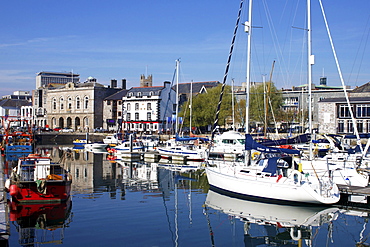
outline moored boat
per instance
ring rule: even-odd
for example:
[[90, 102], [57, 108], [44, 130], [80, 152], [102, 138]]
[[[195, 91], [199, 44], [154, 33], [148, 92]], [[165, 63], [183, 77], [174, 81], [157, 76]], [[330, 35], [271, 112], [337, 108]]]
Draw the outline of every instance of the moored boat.
[[50, 157], [42, 156], [38, 154], [30, 154], [26, 157], [22, 157], [18, 159], [18, 165], [14, 168], [10, 178], [6, 180], [5, 188], [8, 190], [12, 199], [20, 203], [58, 202], [62, 202], [68, 200], [70, 196], [72, 178], [70, 174], [65, 170], [61, 164], [57, 163], [52, 163]]
[[256, 150], [260, 153], [247, 163], [226, 163], [228, 164], [210, 162], [206, 168], [207, 178], [212, 189], [218, 192], [237, 197], [266, 202], [272, 202], [280, 204], [334, 204], [338, 202], [340, 198], [339, 190], [336, 184], [332, 180], [329, 174], [319, 177], [312, 173], [305, 172], [300, 165], [300, 160], [293, 156], [299, 154], [298, 150], [283, 149], [266, 147], [255, 142], [250, 135], [246, 135], [246, 149], [253, 152]]
[[8, 118], [3, 120], [4, 126], [4, 134], [2, 143], [2, 147], [3, 151], [7, 154], [12, 153], [31, 153], [33, 150], [33, 135], [31, 127], [28, 120], [21, 119], [15, 118], [16, 119]]
[[84, 145], [85, 150], [93, 152], [96, 151], [107, 151], [107, 148], [109, 145], [102, 142], [97, 142], [93, 143], [88, 143]]

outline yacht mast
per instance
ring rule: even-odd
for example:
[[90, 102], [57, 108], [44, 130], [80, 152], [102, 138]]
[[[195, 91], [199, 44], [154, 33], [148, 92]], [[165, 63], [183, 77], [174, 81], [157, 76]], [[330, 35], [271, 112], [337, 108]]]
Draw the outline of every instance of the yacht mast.
[[250, 77], [251, 57], [251, 44], [252, 24], [252, 0], [249, 0], [249, 4], [248, 21], [245, 22], [245, 32], [249, 34], [248, 36], [247, 53], [247, 59], [246, 78], [246, 112], [245, 125], [246, 123], [245, 129], [245, 133], [249, 135], [249, 114], [250, 88]]
[[179, 103], [179, 67], [180, 61], [178, 58], [176, 61], [176, 109], [175, 130], [175, 134], [178, 134], [178, 119]]
[[[307, 42], [308, 62], [308, 107], [309, 113], [308, 111], [309, 119], [309, 132], [311, 135], [311, 140], [313, 135], [312, 130], [313, 132], [312, 125], [312, 66], [314, 63], [314, 55], [310, 54], [312, 53], [311, 48], [312, 43], [311, 42], [311, 0], [307, 0]], [[312, 141], [310, 141], [309, 154], [309, 159], [312, 160], [313, 158], [312, 145]]]

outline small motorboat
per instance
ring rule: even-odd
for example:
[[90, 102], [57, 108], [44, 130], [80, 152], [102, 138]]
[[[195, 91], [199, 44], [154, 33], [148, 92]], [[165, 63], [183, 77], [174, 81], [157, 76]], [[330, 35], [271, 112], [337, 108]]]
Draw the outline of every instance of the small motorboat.
[[39, 154], [30, 154], [27, 156], [18, 158], [18, 165], [13, 170], [9, 179], [6, 180], [5, 187], [11, 197], [11, 199], [20, 203], [56, 202], [62, 202], [68, 200], [70, 196], [72, 177], [63, 167], [63, 165], [58, 163], [52, 163], [50, 157], [42, 156]]

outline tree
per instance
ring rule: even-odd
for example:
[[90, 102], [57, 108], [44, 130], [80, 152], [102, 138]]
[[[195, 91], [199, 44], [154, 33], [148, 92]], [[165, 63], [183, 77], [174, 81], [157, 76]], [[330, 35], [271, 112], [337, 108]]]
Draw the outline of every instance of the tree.
[[[283, 103], [282, 95], [273, 83], [267, 82], [266, 85], [266, 90], [263, 84], [251, 88], [250, 93], [249, 113], [250, 111], [250, 121], [260, 122], [265, 123], [265, 114], [267, 114], [267, 124], [273, 122], [273, 114], [276, 116], [280, 115], [282, 103]], [[265, 103], [267, 102], [268, 106], [268, 110], [266, 113]]]
[[[196, 95], [192, 101], [192, 126], [206, 126], [214, 124], [217, 107], [219, 101], [221, 90], [222, 85], [213, 88], [207, 89], [206, 93]], [[226, 84], [223, 96], [221, 105], [221, 109], [219, 115], [218, 125], [224, 125], [226, 118], [232, 115], [232, 100], [231, 87]], [[179, 116], [182, 116], [184, 120], [184, 126], [189, 126], [190, 122], [189, 111], [188, 107], [190, 102], [185, 102], [181, 107], [179, 114]]]

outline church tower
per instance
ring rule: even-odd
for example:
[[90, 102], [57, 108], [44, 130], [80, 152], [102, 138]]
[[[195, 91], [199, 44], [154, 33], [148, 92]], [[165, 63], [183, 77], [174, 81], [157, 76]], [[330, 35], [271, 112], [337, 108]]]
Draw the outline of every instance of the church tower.
[[145, 75], [142, 74], [140, 80], [140, 87], [152, 87], [152, 75], [149, 75], [146, 79]]

